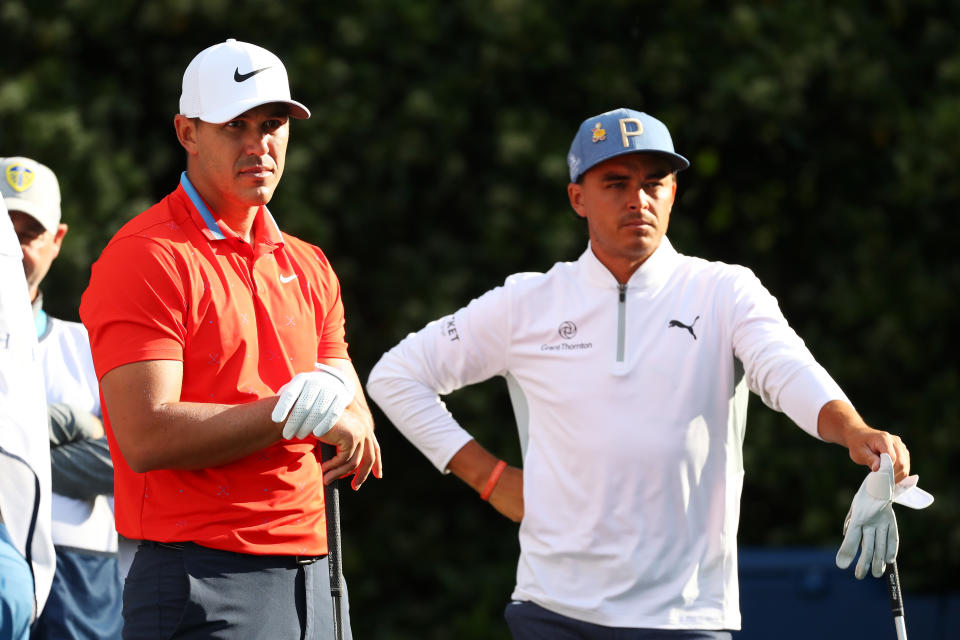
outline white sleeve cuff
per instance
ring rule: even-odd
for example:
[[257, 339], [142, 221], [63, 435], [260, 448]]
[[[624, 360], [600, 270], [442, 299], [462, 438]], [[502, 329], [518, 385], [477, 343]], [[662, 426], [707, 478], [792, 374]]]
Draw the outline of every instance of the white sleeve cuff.
[[369, 396], [403, 435], [443, 473], [449, 473], [447, 466], [450, 459], [473, 437], [460, 426], [447, 409], [436, 391], [416, 378], [405, 365], [409, 365], [412, 359], [401, 357], [395, 348], [384, 355], [371, 371], [366, 387]]
[[778, 398], [780, 409], [800, 427], [815, 438], [822, 440], [818, 432], [818, 419], [820, 411], [824, 405], [833, 400], [849, 401], [838, 385], [820, 365], [812, 365], [803, 368], [791, 377], [789, 381], [784, 385]]

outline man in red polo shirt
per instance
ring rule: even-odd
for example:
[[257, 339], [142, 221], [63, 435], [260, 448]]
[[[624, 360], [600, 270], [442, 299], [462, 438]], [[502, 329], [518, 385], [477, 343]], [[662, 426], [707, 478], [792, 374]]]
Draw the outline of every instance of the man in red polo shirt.
[[[175, 129], [188, 158], [178, 189], [118, 230], [94, 266], [79, 311], [89, 333], [103, 400], [104, 421], [114, 462], [117, 530], [125, 536], [143, 540], [130, 568], [124, 592], [124, 637], [326, 637], [333, 625], [327, 577], [323, 484], [351, 474], [354, 490], [371, 474], [381, 477], [380, 453], [371, 416], [347, 352], [339, 283], [322, 250], [281, 232], [266, 206], [282, 176], [291, 118], [309, 118], [307, 107], [291, 99], [285, 67], [275, 55], [255, 45], [229, 40], [200, 52], [186, 69]], [[337, 446], [337, 455], [320, 468], [319, 441]]]

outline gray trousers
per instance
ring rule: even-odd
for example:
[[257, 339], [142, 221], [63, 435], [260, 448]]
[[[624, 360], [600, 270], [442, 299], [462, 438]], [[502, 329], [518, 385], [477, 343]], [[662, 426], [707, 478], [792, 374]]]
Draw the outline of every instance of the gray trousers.
[[[143, 541], [138, 549], [127, 576], [123, 596], [124, 640], [140, 640], [165, 638], [200, 639], [216, 638], [229, 639], [325, 640], [333, 638], [333, 613], [326, 556], [310, 564], [300, 564], [290, 556], [257, 556], [210, 549], [184, 542], [182, 550]], [[344, 637], [351, 639], [348, 600], [344, 583], [343, 610]]]

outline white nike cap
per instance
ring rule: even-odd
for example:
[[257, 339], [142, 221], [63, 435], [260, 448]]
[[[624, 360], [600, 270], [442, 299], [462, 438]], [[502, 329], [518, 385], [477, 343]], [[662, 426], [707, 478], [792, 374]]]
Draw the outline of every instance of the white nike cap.
[[291, 117], [304, 119], [310, 117], [310, 112], [304, 105], [291, 99], [287, 74], [284, 66], [278, 57], [264, 48], [251, 44], [229, 39], [225, 42], [209, 47], [195, 56], [184, 72], [181, 97], [179, 103], [181, 114], [188, 117], [197, 117], [204, 121], [212, 123], [223, 123], [250, 109], [267, 103], [280, 102], [290, 105]]
[[0, 158], [0, 192], [8, 211], [20, 211], [31, 216], [41, 223], [46, 230], [56, 232], [61, 219], [61, 196], [57, 178], [50, 168], [31, 159], [23, 157]]

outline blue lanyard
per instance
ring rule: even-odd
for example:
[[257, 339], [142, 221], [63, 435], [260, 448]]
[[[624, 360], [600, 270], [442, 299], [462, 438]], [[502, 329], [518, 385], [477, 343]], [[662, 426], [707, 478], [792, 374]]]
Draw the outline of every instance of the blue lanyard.
[[35, 322], [36, 334], [38, 339], [42, 337], [46, 331], [48, 322], [47, 315], [42, 309], [35, 315]]

